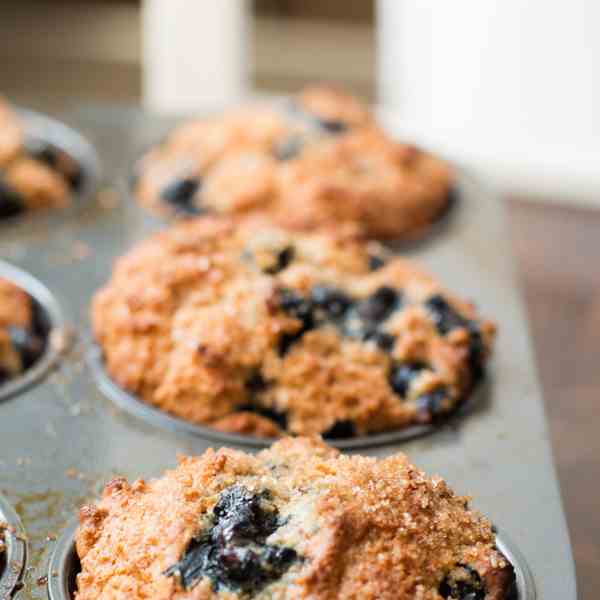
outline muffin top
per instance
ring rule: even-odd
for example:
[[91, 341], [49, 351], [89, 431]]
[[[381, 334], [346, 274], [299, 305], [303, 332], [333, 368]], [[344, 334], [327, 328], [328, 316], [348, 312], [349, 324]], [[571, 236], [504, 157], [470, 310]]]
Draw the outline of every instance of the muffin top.
[[36, 309], [30, 296], [18, 286], [6, 279], [0, 278], [0, 385], [6, 381], [19, 375], [35, 363], [43, 351], [45, 342], [36, 321]]
[[17, 114], [7, 102], [0, 97], [0, 219], [17, 216], [28, 210], [64, 207], [69, 204], [72, 193], [79, 188], [81, 181], [80, 167], [74, 159], [59, 148], [41, 139], [25, 135], [23, 126]]
[[338, 90], [321, 86], [306, 88], [287, 104], [258, 104], [235, 108], [213, 117], [188, 121], [170, 133], [166, 139], [148, 152], [137, 165], [134, 184], [136, 198], [144, 205], [159, 212], [193, 215], [205, 212], [232, 214], [263, 213], [281, 225], [304, 229], [327, 223], [347, 222], [360, 225], [369, 237], [393, 238], [416, 234], [432, 222], [448, 204], [453, 176], [448, 165], [411, 145], [394, 141], [380, 129], [366, 107], [356, 99]]
[[208, 450], [199, 458], [181, 458], [177, 468], [150, 482], [117, 479], [108, 484], [98, 505], [82, 507], [75, 545], [82, 565], [77, 578], [77, 600], [104, 598], [196, 599], [347, 599], [502, 600], [508, 597], [515, 581], [511, 564], [496, 548], [491, 524], [468, 506], [468, 498], [456, 495], [440, 477], [429, 478], [400, 454], [380, 460], [358, 456], [344, 456], [317, 439], [284, 439], [256, 456], [229, 449]]
[[301, 435], [320, 433], [329, 438], [340, 438], [401, 428], [416, 423], [428, 423], [447, 415], [462, 402], [481, 374], [494, 338], [494, 324], [477, 316], [473, 305], [452, 295], [412, 262], [388, 255], [379, 244], [365, 241], [352, 229], [342, 227], [311, 233], [288, 231], [259, 219], [238, 221], [224, 218], [201, 218], [180, 223], [142, 242], [116, 263], [109, 283], [95, 295], [92, 311], [93, 328], [109, 373], [118, 384], [158, 408], [189, 421], [227, 431], [269, 437], [290, 433]]

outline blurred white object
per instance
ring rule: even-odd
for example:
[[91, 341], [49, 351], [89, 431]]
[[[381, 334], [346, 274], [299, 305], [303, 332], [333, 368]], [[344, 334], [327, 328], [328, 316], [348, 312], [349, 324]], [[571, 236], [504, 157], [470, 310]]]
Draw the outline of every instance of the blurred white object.
[[454, 0], [450, 3], [431, 0], [378, 0], [378, 93], [381, 102], [398, 108], [399, 122], [415, 136], [490, 176], [505, 189], [539, 195], [552, 199], [562, 195], [600, 203], [600, 4], [597, 0], [572, 0], [565, 2], [542, 0], [477, 0]]
[[211, 108], [244, 95], [247, 89], [247, 24], [248, 0], [191, 1], [187, 0], [144, 0], [142, 21], [143, 33], [143, 94], [145, 106], [152, 110], [164, 112], [196, 111], [200, 108]]

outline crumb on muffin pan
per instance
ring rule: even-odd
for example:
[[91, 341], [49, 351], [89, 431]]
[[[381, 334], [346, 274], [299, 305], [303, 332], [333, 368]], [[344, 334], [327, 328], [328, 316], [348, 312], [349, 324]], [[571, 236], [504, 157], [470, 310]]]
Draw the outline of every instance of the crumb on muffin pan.
[[366, 106], [342, 91], [322, 86], [311, 86], [284, 103], [258, 103], [231, 109], [219, 115], [187, 121], [172, 131], [166, 139], [152, 147], [136, 164], [131, 178], [133, 194], [141, 205], [163, 215], [190, 216], [206, 213], [235, 214], [265, 213], [271, 219], [288, 227], [307, 229], [324, 224], [345, 222], [360, 225], [370, 238], [393, 239], [419, 237], [444, 215], [455, 197], [454, 174], [447, 163], [411, 145], [393, 140], [376, 123]]
[[288, 438], [255, 456], [227, 448], [208, 450], [200, 457], [180, 458], [178, 467], [151, 481], [116, 479], [107, 484], [99, 502], [81, 507], [77, 529], [69, 528], [50, 560], [50, 600], [93, 600], [107, 595], [113, 598], [236, 598], [264, 600], [271, 598], [348, 598], [401, 600], [416, 597], [455, 600], [532, 600], [534, 593], [531, 577], [522, 558], [497, 537], [489, 521], [469, 507], [469, 498], [456, 495], [439, 476], [428, 477], [400, 454], [381, 459], [342, 455], [318, 439]]
[[0, 97], [0, 221], [51, 209], [64, 209], [94, 194], [99, 176], [99, 162], [95, 151], [80, 135], [65, 125], [32, 111], [14, 108], [5, 100]]
[[0, 400], [20, 392], [40, 378], [56, 363], [68, 344], [68, 332], [58, 302], [44, 285], [32, 276], [7, 263], [0, 261]]
[[94, 297], [92, 313], [94, 335], [103, 353], [106, 370], [114, 382], [143, 401], [178, 418], [223, 432], [266, 438], [293, 435], [320, 434], [333, 441], [441, 422], [462, 404], [480, 380], [494, 340], [495, 324], [479, 316], [472, 304], [450, 293], [413, 262], [389, 255], [380, 245], [365, 241], [352, 229], [337, 228], [312, 234], [288, 231], [260, 220], [241, 221], [212, 217], [182, 222], [142, 242], [116, 262], [111, 280]]

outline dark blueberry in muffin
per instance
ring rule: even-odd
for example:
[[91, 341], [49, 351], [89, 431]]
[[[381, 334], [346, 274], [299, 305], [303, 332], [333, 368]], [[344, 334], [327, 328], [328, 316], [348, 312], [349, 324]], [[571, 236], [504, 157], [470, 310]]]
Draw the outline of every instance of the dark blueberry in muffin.
[[416, 377], [420, 375], [423, 370], [427, 368], [426, 364], [419, 362], [413, 362], [411, 363], [402, 363], [394, 364], [390, 370], [389, 381], [394, 392], [404, 398], [406, 396], [412, 382]]
[[78, 191], [82, 187], [84, 179], [84, 174], [82, 169], [78, 165], [69, 173], [66, 176], [72, 190]]
[[25, 205], [20, 195], [0, 179], [0, 218], [6, 218], [16, 216], [25, 211]]
[[276, 263], [272, 266], [265, 268], [264, 272], [271, 275], [274, 275], [282, 271], [289, 266], [292, 261], [294, 257], [295, 251], [292, 246], [287, 246], [278, 252], [276, 259]]
[[330, 319], [337, 319], [344, 315], [344, 314], [352, 304], [350, 297], [340, 290], [326, 286], [318, 285], [311, 290], [311, 299], [315, 307], [323, 310]]
[[467, 321], [452, 307], [451, 307], [443, 296], [436, 294], [428, 299], [425, 303], [425, 305], [429, 311], [439, 333], [444, 335], [456, 328], [466, 326]]
[[303, 145], [303, 141], [301, 137], [296, 135], [297, 136], [291, 136], [277, 143], [273, 149], [273, 154], [277, 160], [284, 161], [290, 160], [296, 158], [302, 150]]
[[392, 335], [378, 330], [374, 330], [374, 331], [366, 333], [365, 338], [366, 340], [375, 342], [378, 348], [385, 352], [391, 352], [395, 344], [396, 338]]
[[385, 265], [385, 260], [381, 257], [377, 255], [371, 254], [368, 259], [368, 265], [371, 272], [379, 269]]
[[469, 334], [469, 362], [473, 379], [476, 382], [483, 374], [482, 364], [483, 364], [484, 345], [480, 330], [476, 322], [466, 319], [453, 308], [448, 303], [441, 295], [435, 295], [428, 299], [425, 304], [433, 319], [437, 329], [440, 334], [444, 335], [456, 328], [462, 327], [466, 328]]
[[375, 291], [370, 297], [360, 303], [358, 310], [359, 315], [363, 320], [378, 323], [383, 321], [388, 318], [393, 311], [397, 308], [400, 302], [400, 294], [394, 289], [387, 286], [382, 286]]
[[188, 214], [199, 214], [199, 210], [193, 203], [194, 196], [201, 186], [200, 179], [192, 177], [176, 180], [167, 185], [161, 192], [161, 198], [173, 206], [177, 211]]
[[256, 404], [249, 403], [238, 406], [236, 410], [239, 412], [251, 412], [257, 414], [274, 422], [280, 429], [285, 430], [287, 429], [287, 415], [285, 412], [281, 412]]
[[469, 364], [473, 381], [476, 382], [483, 377], [484, 372], [483, 363], [485, 346], [478, 325], [473, 321], [469, 321], [467, 324], [467, 328], [470, 336], [469, 341]]
[[26, 141], [26, 150], [31, 157], [45, 164], [52, 169], [57, 171], [65, 177], [73, 190], [79, 189], [83, 180], [83, 174], [79, 165], [69, 156], [61, 150], [53, 145], [42, 140], [32, 140]]
[[314, 326], [314, 321], [313, 306], [311, 302], [293, 290], [285, 288], [279, 290], [279, 305], [284, 312], [293, 317], [303, 322], [303, 329], [308, 330]]
[[422, 414], [434, 418], [442, 414], [443, 412], [443, 404], [446, 397], [446, 387], [440, 387], [417, 397], [416, 402], [417, 411]]
[[466, 565], [459, 565], [449, 573], [442, 582], [439, 587], [439, 593], [442, 598], [450, 600], [484, 600], [486, 595], [485, 586], [479, 574], [472, 568]]
[[259, 591], [268, 584], [280, 578], [299, 557], [293, 548], [266, 544], [264, 540], [282, 525], [276, 508], [269, 503], [269, 493], [254, 493], [241, 486], [235, 485], [223, 491], [210, 516], [210, 527], [190, 542], [181, 560], [164, 572], [168, 576], [177, 576], [184, 589], [189, 590], [204, 577], [209, 578], [215, 591], [226, 590], [250, 595]]
[[29, 155], [36, 160], [42, 162], [54, 170], [58, 167], [59, 161], [58, 151], [53, 145], [42, 140], [37, 140], [31, 139], [26, 141], [26, 149]]
[[346, 439], [351, 438], [356, 436], [356, 430], [353, 422], [346, 420], [338, 420], [327, 430], [323, 432], [322, 437], [327, 440]]
[[44, 345], [43, 340], [26, 329], [15, 326], [9, 326], [8, 331], [12, 344], [19, 354], [24, 369], [31, 367], [39, 358], [43, 350]]
[[251, 394], [255, 394], [259, 393], [263, 391], [267, 388], [267, 383], [259, 372], [255, 370], [250, 376], [245, 383], [246, 390]]
[[348, 130], [348, 126], [345, 122], [338, 120], [328, 119], [324, 119], [316, 118], [321, 128], [331, 134], [340, 134], [345, 132]]

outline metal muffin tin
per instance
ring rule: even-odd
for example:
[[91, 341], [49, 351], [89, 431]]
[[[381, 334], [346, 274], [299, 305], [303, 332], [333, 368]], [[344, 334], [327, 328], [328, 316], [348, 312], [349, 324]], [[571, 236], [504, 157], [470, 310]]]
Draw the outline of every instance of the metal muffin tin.
[[26, 555], [27, 551], [25, 537], [25, 532], [18, 516], [8, 501], [0, 495], [0, 522], [6, 523], [8, 527], [4, 531], [4, 542], [6, 546], [5, 552], [0, 555], [0, 599], [6, 599], [11, 597], [21, 584], [21, 580], [26, 562]]
[[[74, 537], [78, 526], [78, 522], [72, 522], [66, 529], [53, 550], [48, 565], [48, 594], [49, 600], [73, 600], [76, 587], [76, 576], [80, 571], [81, 567], [75, 547]], [[516, 546], [506, 538], [505, 534], [496, 534], [496, 546], [513, 565], [515, 572], [517, 600], [536, 600], [536, 590], [533, 578], [523, 557]]]
[[[52, 227], [40, 227], [25, 219], [20, 226], [1, 229], [0, 256], [37, 277], [54, 293], [66, 318], [77, 329], [79, 342], [49, 377], [0, 404], [0, 489], [19, 512], [29, 538], [28, 567], [18, 599], [47, 598], [48, 561], [60, 537], [83, 503], [97, 498], [104, 484], [118, 474], [132, 479], [153, 477], [174, 466], [176, 454], [201, 454], [208, 446], [218, 446], [214, 439], [157, 424], [118, 408], [101, 390], [86, 358], [93, 346], [88, 314], [92, 294], [109, 278], [113, 261], [139, 240], [165, 225], [119, 193], [107, 190], [99, 200], [88, 204], [86, 210], [67, 213]], [[504, 543], [506, 531], [521, 554], [511, 554], [512, 545], [504, 550], [519, 568], [523, 554], [532, 576], [523, 575], [525, 594], [532, 579], [540, 599], [575, 600], [576, 591], [571, 551], [548, 439], [548, 433], [522, 304], [516, 290], [502, 205], [496, 197], [463, 172], [459, 173], [459, 199], [446, 226], [420, 244], [405, 246], [402, 251], [422, 262], [452, 290], [477, 300], [481, 313], [498, 321], [500, 329], [494, 355], [490, 362], [487, 388], [464, 418], [456, 419], [427, 436], [362, 448], [360, 453], [379, 457], [403, 450], [425, 472], [441, 474], [456, 491], [473, 495], [473, 504], [501, 528], [500, 543]], [[64, 116], [69, 125], [85, 132], [101, 154], [108, 181], [122, 181], [137, 149], [145, 147], [168, 131], [176, 121], [154, 117], [135, 109], [106, 106], [89, 106]], [[86, 246], [87, 253], [72, 252], [73, 246]], [[51, 576], [50, 589], [54, 594], [56, 580]], [[402, 137], [402, 130], [393, 127], [392, 132]]]
[[20, 376], [9, 380], [0, 385], [0, 401], [7, 399], [22, 391], [43, 377], [59, 360], [62, 349], [58, 347], [53, 338], [60, 336], [62, 332], [66, 332], [66, 325], [59, 304], [48, 289], [39, 281], [27, 273], [5, 262], [0, 260], [0, 277], [9, 280], [28, 293], [33, 300], [43, 322], [46, 337], [44, 351], [37, 361]]

